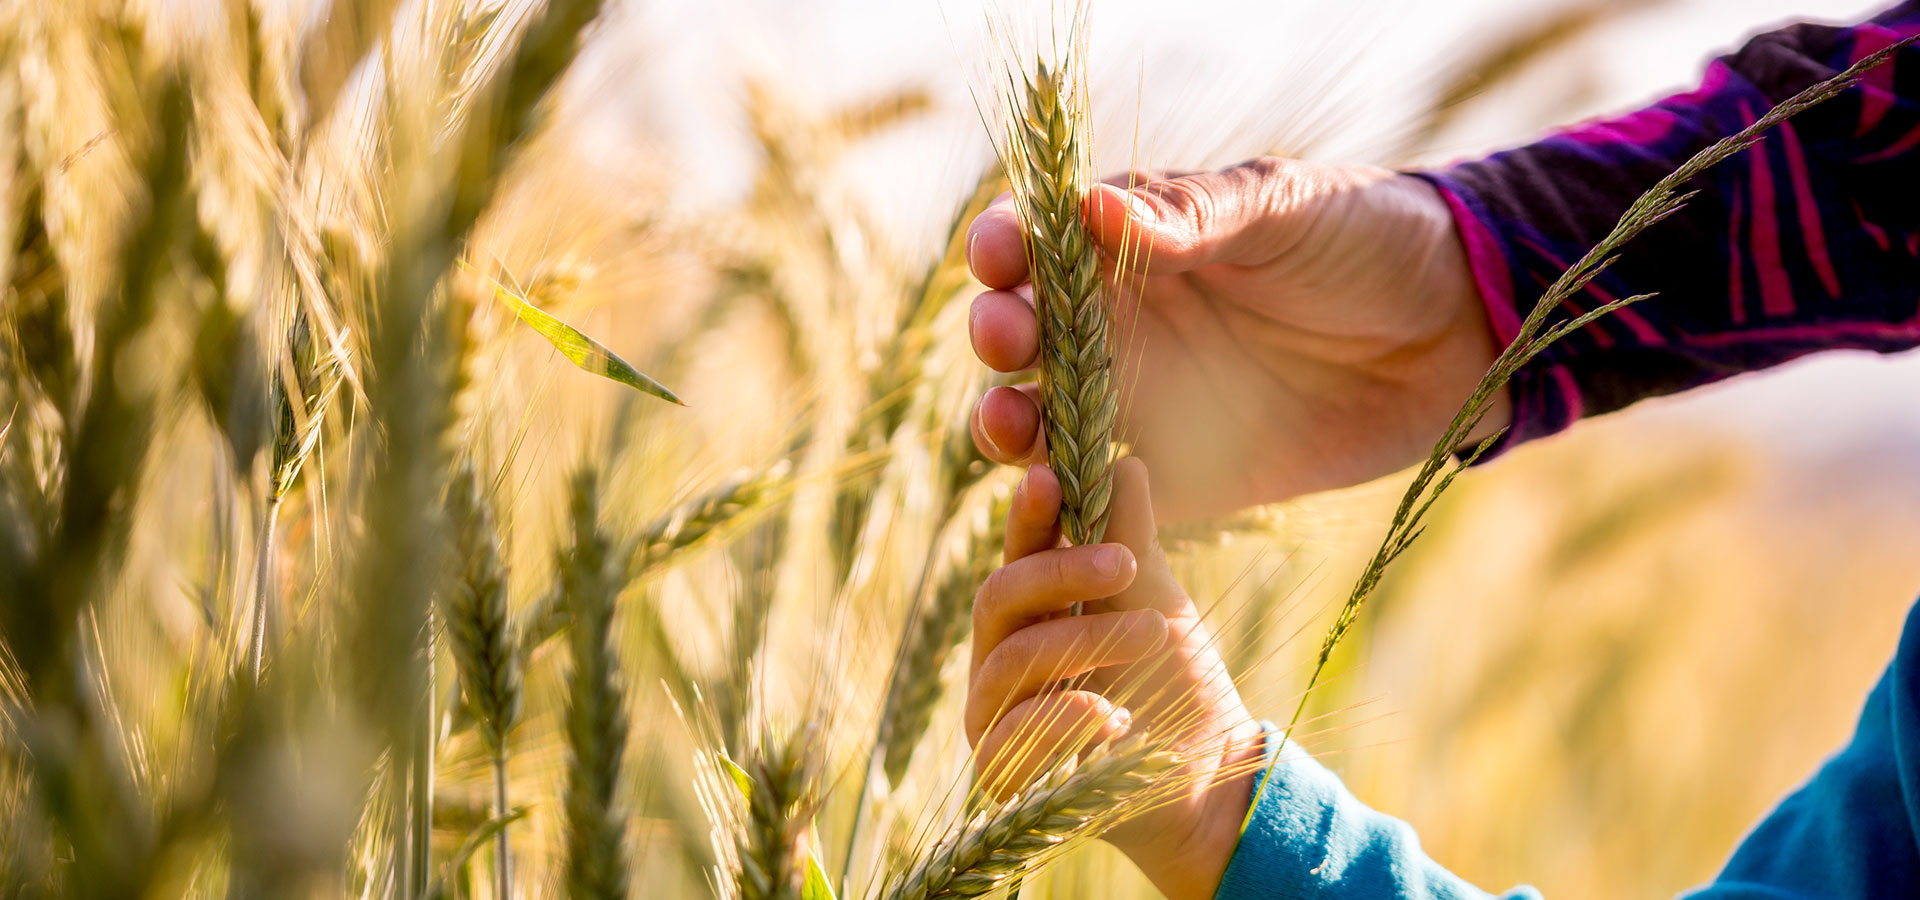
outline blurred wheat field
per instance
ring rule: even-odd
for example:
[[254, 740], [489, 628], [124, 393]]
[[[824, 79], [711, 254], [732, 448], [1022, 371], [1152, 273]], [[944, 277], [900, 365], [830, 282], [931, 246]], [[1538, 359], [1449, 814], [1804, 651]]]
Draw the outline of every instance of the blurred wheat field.
[[[723, 89], [674, 89], [684, 11], [631, 3], [352, 2], [301, 4], [87, 2], [0, 11], [5, 227], [0, 449], [6, 661], [0, 663], [0, 881], [12, 896], [494, 897], [497, 833], [508, 835], [511, 897], [734, 895], [754, 824], [715, 750], [775, 795], [782, 760], [803, 788], [780, 802], [814, 825], [779, 845], [855, 874], [846, 896], [875, 896], [880, 874], [951, 817], [966, 768], [953, 654], [914, 680], [943, 686], [902, 773], [857, 793], [902, 636], [949, 581], [963, 601], [1009, 473], [989, 471], [965, 442], [967, 406], [989, 379], [965, 347], [967, 280], [951, 226], [1001, 188], [984, 141], [946, 145], [980, 122], [952, 84], [854, 72], [825, 102], [759, 61], [703, 60]], [[1745, 827], [1844, 738], [1920, 583], [1920, 474], [1874, 446], [1807, 457], [1655, 407], [1586, 424], [1467, 475], [1370, 607], [1314, 704], [1309, 744], [1371, 804], [1413, 822], [1433, 856], [1489, 890], [1530, 882], [1554, 899], [1668, 895], [1710, 876]], [[1391, 514], [1399, 478], [1167, 535], [1259, 713], [1284, 715], [1314, 641]], [[1270, 150], [1401, 162], [1457, 152], [1484, 106], [1510, 102], [1488, 73], [1520, 79], [1564, 63], [1556, 32], [1615, 25], [1604, 5], [1550, 4], [1486, 21], [1478, 44], [1453, 50], [1403, 118], [1360, 139], [1324, 98], [1339, 80], [1323, 74], [1297, 96], [1229, 93], [1260, 109], [1213, 133], [1153, 124], [1150, 96], [1132, 109], [1159, 165], [1206, 165]], [[442, 511], [462, 465], [474, 469], [514, 648], [519, 714], [495, 749], [462, 674], [439, 547], [473, 520]], [[679, 393], [683, 409], [580, 370], [515, 319], [521, 301], [551, 312]], [[1108, 847], [1088, 843], [1024, 885], [1027, 897], [1155, 896]], [[678, 116], [732, 119], [740, 149], [689, 158], [684, 144], [634, 142], [634, 125]], [[74, 541], [72, 487], [100, 474], [102, 543]], [[277, 442], [315, 436], [267, 534]], [[132, 271], [147, 271], [156, 311], [123, 335], [114, 326]], [[246, 622], [262, 592], [271, 635], [258, 688], [247, 673]], [[172, 183], [142, 179], [169, 140], [186, 149]], [[141, 452], [102, 462], [77, 437], [100, 432]], [[103, 432], [81, 428], [104, 397], [133, 410]], [[557, 11], [597, 24], [539, 45]], [[161, 263], [125, 264], [148, 230]], [[585, 681], [581, 661], [598, 653], [614, 675]], [[90, 560], [78, 589], [66, 588], [65, 559]], [[156, 232], [161, 199], [190, 196]], [[576, 471], [597, 476], [584, 515]], [[1096, 75], [1133, 98], [1119, 66]], [[544, 69], [558, 88], [518, 89]]]

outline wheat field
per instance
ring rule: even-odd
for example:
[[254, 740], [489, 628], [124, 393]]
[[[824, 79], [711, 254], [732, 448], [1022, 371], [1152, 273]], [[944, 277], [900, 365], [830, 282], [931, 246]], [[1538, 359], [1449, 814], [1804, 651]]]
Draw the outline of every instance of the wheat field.
[[[1001, 190], [1035, 191], [1017, 165], [1067, 165], [1033, 150], [998, 159], [993, 109], [1053, 111], [1048, 73], [956, 38], [953, 84], [887, 77], [826, 103], [749, 60], [703, 60], [738, 90], [672, 90], [674, 14], [639, 1], [317, 0], [302, 3], [73, 1], [0, 7], [0, 890], [8, 897], [884, 898], [1156, 896], [1096, 835], [1167, 788], [1168, 754], [1147, 736], [1107, 746], [1006, 801], [974, 792], [958, 706], [970, 601], [996, 559], [1011, 473], [980, 459], [965, 428], [971, 402], [992, 380], [966, 347], [965, 223]], [[1243, 694], [1347, 778], [1362, 799], [1413, 822], [1434, 857], [1490, 890], [1531, 882], [1556, 899], [1668, 895], [1709, 877], [1745, 827], [1844, 737], [1919, 582], [1920, 479], [1882, 444], [1797, 453], [1687, 413], [1684, 399], [1595, 421], [1452, 480], [1463, 427], [1422, 471], [1163, 532], [1180, 576], [1214, 623]], [[1150, 147], [1155, 164], [1202, 166], [1257, 153], [1352, 154], [1328, 75], [1223, 134], [1156, 136], [1155, 103], [1122, 67], [1091, 64], [1068, 84], [1096, 98], [1069, 126], [1115, 136], [1072, 161], [1110, 171]], [[1415, 107], [1370, 143], [1377, 162], [1410, 164], [1455, 152], [1478, 109], [1626, 10], [1570, 2], [1491, 22], [1480, 44], [1450, 53]], [[654, 102], [637, 120], [733, 121], [743, 151], [696, 158], [634, 137], [621, 106]], [[1087, 409], [1088, 536], [1098, 535], [1118, 386]], [[1091, 267], [1061, 269], [1068, 319], [1099, 309]], [[1013, 103], [980, 103], [974, 66], [1025, 76]], [[1111, 352], [1094, 341], [1051, 379], [1100, 378]], [[1445, 490], [1417, 544], [1401, 498]]]

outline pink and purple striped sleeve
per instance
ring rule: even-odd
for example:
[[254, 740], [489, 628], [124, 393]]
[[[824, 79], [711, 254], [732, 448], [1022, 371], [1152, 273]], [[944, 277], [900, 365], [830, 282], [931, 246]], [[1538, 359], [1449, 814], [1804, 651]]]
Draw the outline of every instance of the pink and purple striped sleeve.
[[[1510, 384], [1516, 417], [1506, 444], [1557, 432], [1577, 419], [1831, 348], [1892, 352], [1920, 345], [1920, 45], [1911, 45], [1868, 74], [1862, 84], [1776, 128], [1762, 143], [1701, 176], [1692, 186], [1701, 191], [1686, 208], [1631, 243], [1617, 263], [1554, 315], [1561, 321], [1614, 298], [1652, 292], [1658, 296], [1588, 325], [1534, 359]], [[1580, 124], [1529, 145], [1438, 171], [1415, 173], [1436, 185], [1451, 206], [1495, 331], [1504, 343], [1548, 284], [1604, 235], [1636, 197], [1697, 151], [1751, 123], [1773, 104], [1920, 30], [1920, 0], [1911, 0], [1852, 28], [1800, 24], [1762, 35], [1710, 65], [1700, 86], [1624, 116]]]

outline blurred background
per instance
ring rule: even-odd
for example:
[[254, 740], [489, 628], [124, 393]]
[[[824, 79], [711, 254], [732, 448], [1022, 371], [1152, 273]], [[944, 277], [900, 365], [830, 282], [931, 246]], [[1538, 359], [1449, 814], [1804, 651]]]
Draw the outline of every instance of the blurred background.
[[[630, 534], [739, 471], [795, 462], [788, 507], [636, 579], [620, 621], [633, 724], [621, 792], [635, 814], [627, 833], [638, 897], [704, 896], [725, 836], [685, 785], [700, 735], [659, 685], [676, 680], [751, 689], [708, 696], [729, 716], [816, 724], [829, 788], [819, 828], [837, 848], [902, 623], [940, 520], [927, 474], [986, 376], [964, 347], [965, 287], [924, 323], [924, 345], [894, 341], [917, 277], [938, 265], [954, 219], [993, 162], [976, 102], [989, 55], [979, 7], [957, 0], [614, 2], [567, 80], [551, 130], [539, 135], [482, 222], [455, 290], [477, 291], [471, 397], [463, 398], [460, 449], [493, 475], [516, 620], [535, 627], [565, 527], [565, 472], [585, 460], [603, 468], [608, 528]], [[1412, 822], [1434, 858], [1490, 891], [1529, 882], [1553, 900], [1671, 896], [1712, 876], [1745, 829], [1847, 737], [1920, 582], [1920, 357], [1830, 354], [1580, 424], [1463, 476], [1414, 550], [1397, 563], [1336, 660], [1304, 741], [1371, 805]], [[1343, 3], [1103, 0], [1092, 11], [1091, 83], [1102, 166], [1196, 169], [1266, 153], [1407, 167], [1443, 165], [1690, 86], [1708, 58], [1791, 18], [1858, 20], [1880, 4], [1815, 0], [1352, 0]], [[232, 647], [222, 623], [248, 585], [252, 525], [208, 423], [187, 414], [158, 433], [122, 585], [87, 635], [143, 788], [165, 797], [210, 739], [182, 737], [211, 719], [183, 700]], [[1168, 532], [1183, 579], [1215, 623], [1255, 711], [1284, 719], [1327, 619], [1385, 529], [1407, 476], [1299, 499], [1233, 522]], [[365, 460], [329, 430], [285, 516], [276, 581], [293, 647], [331, 648], [331, 609], [361, 533], [352, 506]], [[527, 715], [511, 739], [518, 896], [559, 896], [565, 671], [536, 639], [528, 644]], [[513, 288], [667, 382], [689, 406], [636, 405], [627, 389], [576, 372], [475, 285], [481, 275]], [[285, 726], [309, 759], [258, 764], [304, 791], [262, 799], [258, 822], [315, 821], [313, 847], [350, 832], [363, 847], [377, 813], [353, 803], [359, 771], [327, 783], [299, 768], [329, 753], [330, 718]], [[953, 690], [874, 832], [888, 838], [925, 825], [965, 763]], [[440, 746], [429, 832], [438, 849], [460, 847], [486, 817], [487, 759], [456, 722]], [[1028, 897], [1151, 897], [1153, 892], [1104, 846], [1088, 846], [1024, 888]], [[838, 479], [868, 451], [885, 456], [854, 564], [835, 558], [823, 528]], [[105, 126], [44, 95], [45, 158], [77, 160], [71, 181], [93, 179], [85, 150]], [[879, 451], [850, 437], [902, 358], [915, 412]], [[161, 871], [211, 896], [218, 846]], [[380, 211], [348, 183], [346, 201], [313, 204], [359, 228]], [[290, 31], [313, 30], [326, 2], [273, 4]], [[190, 23], [214, 6], [201, 0], [153, 0], [150, 7]], [[324, 681], [334, 673], [289, 652], [283, 670]], [[355, 868], [350, 893], [379, 896], [378, 880]], [[431, 682], [457, 698], [448, 665]]]

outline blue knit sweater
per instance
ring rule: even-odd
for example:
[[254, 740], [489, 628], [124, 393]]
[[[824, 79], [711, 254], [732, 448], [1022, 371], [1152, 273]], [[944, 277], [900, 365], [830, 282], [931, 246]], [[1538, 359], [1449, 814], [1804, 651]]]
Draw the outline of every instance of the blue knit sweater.
[[[1747, 836], [1716, 880], [1685, 895], [1692, 900], [1857, 900], [1920, 896], [1920, 608], [1910, 612], [1895, 658], [1867, 700], [1853, 740], [1820, 768], [1809, 782], [1787, 797]], [[1249, 820], [1218, 892], [1217, 900], [1459, 900], [1494, 897], [1428, 859], [1409, 825], [1364, 806], [1331, 773], [1291, 746], [1269, 750], [1277, 758], [1255, 800]], [[1520, 886], [1498, 897], [1538, 900], [1539, 892]]]

